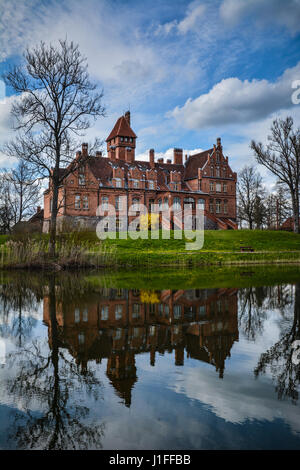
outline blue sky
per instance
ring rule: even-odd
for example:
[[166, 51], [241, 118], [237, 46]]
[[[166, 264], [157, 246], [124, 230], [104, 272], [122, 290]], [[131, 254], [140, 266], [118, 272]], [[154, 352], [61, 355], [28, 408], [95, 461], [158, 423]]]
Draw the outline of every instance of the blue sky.
[[[265, 141], [273, 117], [292, 115], [299, 126], [300, 105], [291, 104], [292, 82], [300, 78], [300, 0], [197, 0], [192, 2], [180, 0], [138, 0], [120, 1], [88, 0], [84, 2], [76, 0], [0, 0], [0, 73], [11, 63], [19, 61], [24, 47], [34, 45], [42, 40], [55, 42], [59, 38], [67, 37], [77, 42], [83, 54], [87, 56], [91, 77], [103, 87], [107, 118], [98, 120], [86, 137], [91, 140], [97, 136], [105, 139], [118, 116], [130, 108], [132, 115], [132, 126], [138, 136], [137, 153], [141, 159], [147, 158], [149, 148], [154, 147], [158, 156], [170, 155], [172, 147], [181, 147], [188, 151], [210, 148], [217, 137], [221, 136], [225, 155], [229, 155], [233, 168], [238, 170], [245, 164], [254, 160], [248, 145], [252, 138]], [[13, 96], [0, 106], [0, 144], [11, 136], [9, 110]], [[264, 169], [260, 169], [269, 185], [272, 181]], [[1, 166], [12, 164], [2, 155]]]

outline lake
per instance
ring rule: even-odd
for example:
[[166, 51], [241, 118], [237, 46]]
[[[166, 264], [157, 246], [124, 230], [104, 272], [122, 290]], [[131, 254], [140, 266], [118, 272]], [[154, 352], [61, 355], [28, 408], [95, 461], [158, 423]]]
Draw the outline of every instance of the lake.
[[299, 403], [300, 361], [297, 352], [300, 342], [300, 267], [260, 267], [252, 266], [224, 270], [220, 268], [153, 272], [94, 272], [49, 274], [24, 272], [0, 274], [0, 449], [300, 449], [300, 414]]

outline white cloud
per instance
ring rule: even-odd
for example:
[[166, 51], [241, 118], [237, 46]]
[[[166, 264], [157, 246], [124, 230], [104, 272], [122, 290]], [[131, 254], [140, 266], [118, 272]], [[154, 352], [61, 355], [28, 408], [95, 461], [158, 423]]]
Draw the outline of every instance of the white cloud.
[[246, 0], [224, 0], [220, 7], [220, 14], [223, 20], [230, 25], [234, 25], [244, 18], [249, 17], [249, 15], [254, 15], [256, 23], [263, 26], [267, 24], [285, 26], [293, 35], [300, 31], [300, 1], [298, 0]]
[[[175, 148], [168, 148], [166, 151], [162, 152], [156, 152], [155, 155], [155, 160], [160, 159], [158, 158], [163, 158], [165, 163], [167, 162], [167, 159], [171, 159], [173, 163], [174, 149]], [[197, 148], [193, 149], [183, 149], [183, 161], [184, 163], [185, 155], [191, 155], [202, 152], [204, 150], [200, 148]], [[148, 150], [144, 152], [136, 155], [136, 160], [147, 161], [149, 161], [149, 150]]]
[[191, 31], [198, 30], [199, 28], [199, 23], [202, 19], [206, 10], [206, 5], [202, 2], [196, 0], [188, 5], [185, 17], [180, 21], [174, 20], [163, 24], [158, 26], [155, 32], [155, 35], [164, 34], [168, 35], [173, 32], [177, 32], [180, 34], [185, 34]]
[[267, 80], [241, 80], [236, 77], [225, 79], [215, 85], [209, 92], [194, 99], [189, 98], [181, 108], [177, 106], [174, 110], [168, 113], [168, 117], [175, 117], [179, 123], [190, 129], [200, 129], [213, 126], [244, 123], [255, 121], [266, 117], [272, 113], [284, 108], [288, 108], [294, 106], [291, 100], [291, 96], [293, 91], [291, 86], [293, 81], [300, 77], [300, 62], [294, 67], [286, 70], [282, 76], [277, 79], [274, 83]]

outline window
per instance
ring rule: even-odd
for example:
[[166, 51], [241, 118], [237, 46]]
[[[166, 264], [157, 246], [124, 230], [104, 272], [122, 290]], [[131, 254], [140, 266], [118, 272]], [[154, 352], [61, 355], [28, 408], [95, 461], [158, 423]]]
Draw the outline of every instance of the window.
[[108, 306], [106, 305], [101, 307], [101, 314], [100, 316], [101, 320], [106, 321], [108, 320]]
[[122, 319], [123, 307], [121, 304], [119, 304], [115, 306], [115, 319], [118, 320]]
[[216, 177], [220, 177], [220, 169], [218, 166], [216, 169]]
[[150, 189], [154, 189], [154, 181], [153, 180], [149, 180], [148, 183], [148, 188]]
[[124, 138], [122, 137], [120, 137], [120, 141], [123, 142]]
[[150, 336], [154, 336], [156, 332], [156, 327], [155, 325], [151, 325], [149, 329], [149, 334]]
[[85, 185], [85, 174], [82, 172], [80, 172], [78, 178], [79, 185]]
[[206, 307], [205, 305], [201, 305], [200, 307], [199, 305], [199, 316], [202, 317], [206, 315]]
[[193, 209], [195, 209], [195, 202], [194, 198], [190, 197], [186, 198], [184, 198], [184, 205], [186, 205], [190, 208]]
[[74, 319], [75, 323], [79, 323], [80, 321], [80, 312], [79, 308], [75, 308], [74, 315]]
[[221, 192], [221, 183], [216, 183], [216, 192]]
[[131, 142], [133, 142], [133, 138], [131, 136], [130, 141]]
[[102, 199], [102, 210], [107, 211], [108, 209], [108, 196], [103, 196]]
[[223, 168], [223, 177], [226, 178], [227, 172], [226, 173], [226, 168]]
[[88, 321], [88, 309], [85, 307], [83, 310], [83, 321], [86, 322]]
[[121, 178], [115, 178], [115, 187], [119, 188], [122, 187], [122, 183]]
[[133, 187], [135, 188], [139, 188], [139, 180], [135, 179], [133, 179]]
[[210, 200], [209, 205], [210, 214], [211, 213], [215, 212], [214, 211], [214, 204], [213, 200]]
[[178, 320], [179, 319], [181, 318], [182, 308], [181, 310], [181, 305], [174, 305], [174, 319]]
[[223, 185], [223, 189], [224, 193], [227, 193], [227, 183], [224, 183]]
[[81, 205], [81, 200], [80, 195], [75, 195], [75, 209], [80, 209]]
[[216, 202], [216, 213], [220, 213], [221, 211], [221, 202], [222, 201], [218, 200]]
[[83, 209], [87, 209], [89, 208], [88, 203], [88, 197], [89, 196], [85, 195], [83, 197]]
[[79, 345], [83, 345], [85, 342], [85, 336], [83, 332], [82, 332], [78, 334], [78, 341]]
[[140, 202], [139, 198], [133, 198], [132, 201], [132, 207], [133, 205], [132, 209], [135, 211], [139, 211], [140, 209]]
[[132, 314], [132, 318], [136, 319], [139, 318], [140, 310], [140, 304], [134, 303], [136, 304], [133, 304]]
[[212, 166], [210, 170], [211, 176], [214, 176], [214, 167]]
[[210, 192], [214, 192], [214, 182], [212, 181], [210, 181]]
[[127, 136], [126, 138], [125, 136], [125, 142], [129, 141], [128, 140]]
[[173, 182], [173, 190], [177, 191], [179, 188], [179, 186], [177, 182]]
[[160, 197], [158, 200], [158, 206], [160, 212], [162, 209], [162, 200]]
[[205, 200], [203, 199], [198, 199], [197, 204], [199, 208], [204, 210], [205, 206]]
[[181, 208], [181, 201], [179, 197], [175, 197], [173, 200], [173, 205], [175, 210], [180, 210]]
[[228, 201], [226, 200], [224, 200], [224, 203], [223, 208], [224, 214], [227, 214], [228, 212]]
[[165, 197], [164, 200], [164, 210], [168, 210], [169, 206], [168, 197]]
[[115, 199], [115, 208], [117, 211], [121, 210], [121, 198], [120, 196], [116, 196]]

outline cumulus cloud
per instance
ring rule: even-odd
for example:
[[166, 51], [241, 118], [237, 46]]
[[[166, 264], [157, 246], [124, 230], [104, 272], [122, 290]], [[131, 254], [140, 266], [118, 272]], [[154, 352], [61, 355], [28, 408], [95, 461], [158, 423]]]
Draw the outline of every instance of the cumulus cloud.
[[278, 25], [286, 27], [293, 35], [300, 31], [300, 1], [298, 0], [246, 0], [224, 0], [220, 7], [220, 14], [223, 20], [230, 25], [235, 24], [249, 15], [253, 15], [257, 23], [261, 25], [272, 24], [276, 23]]
[[291, 100], [292, 91], [292, 82], [300, 76], [300, 62], [294, 67], [286, 70], [283, 75], [274, 82], [270, 82], [267, 80], [241, 80], [236, 77], [225, 79], [215, 85], [208, 93], [201, 95], [195, 99], [189, 98], [182, 107], [177, 107], [172, 111], [168, 113], [168, 117], [174, 117], [182, 124], [186, 127], [192, 129], [200, 129], [213, 126], [244, 123], [250, 122], [264, 118], [278, 110], [294, 106]]

